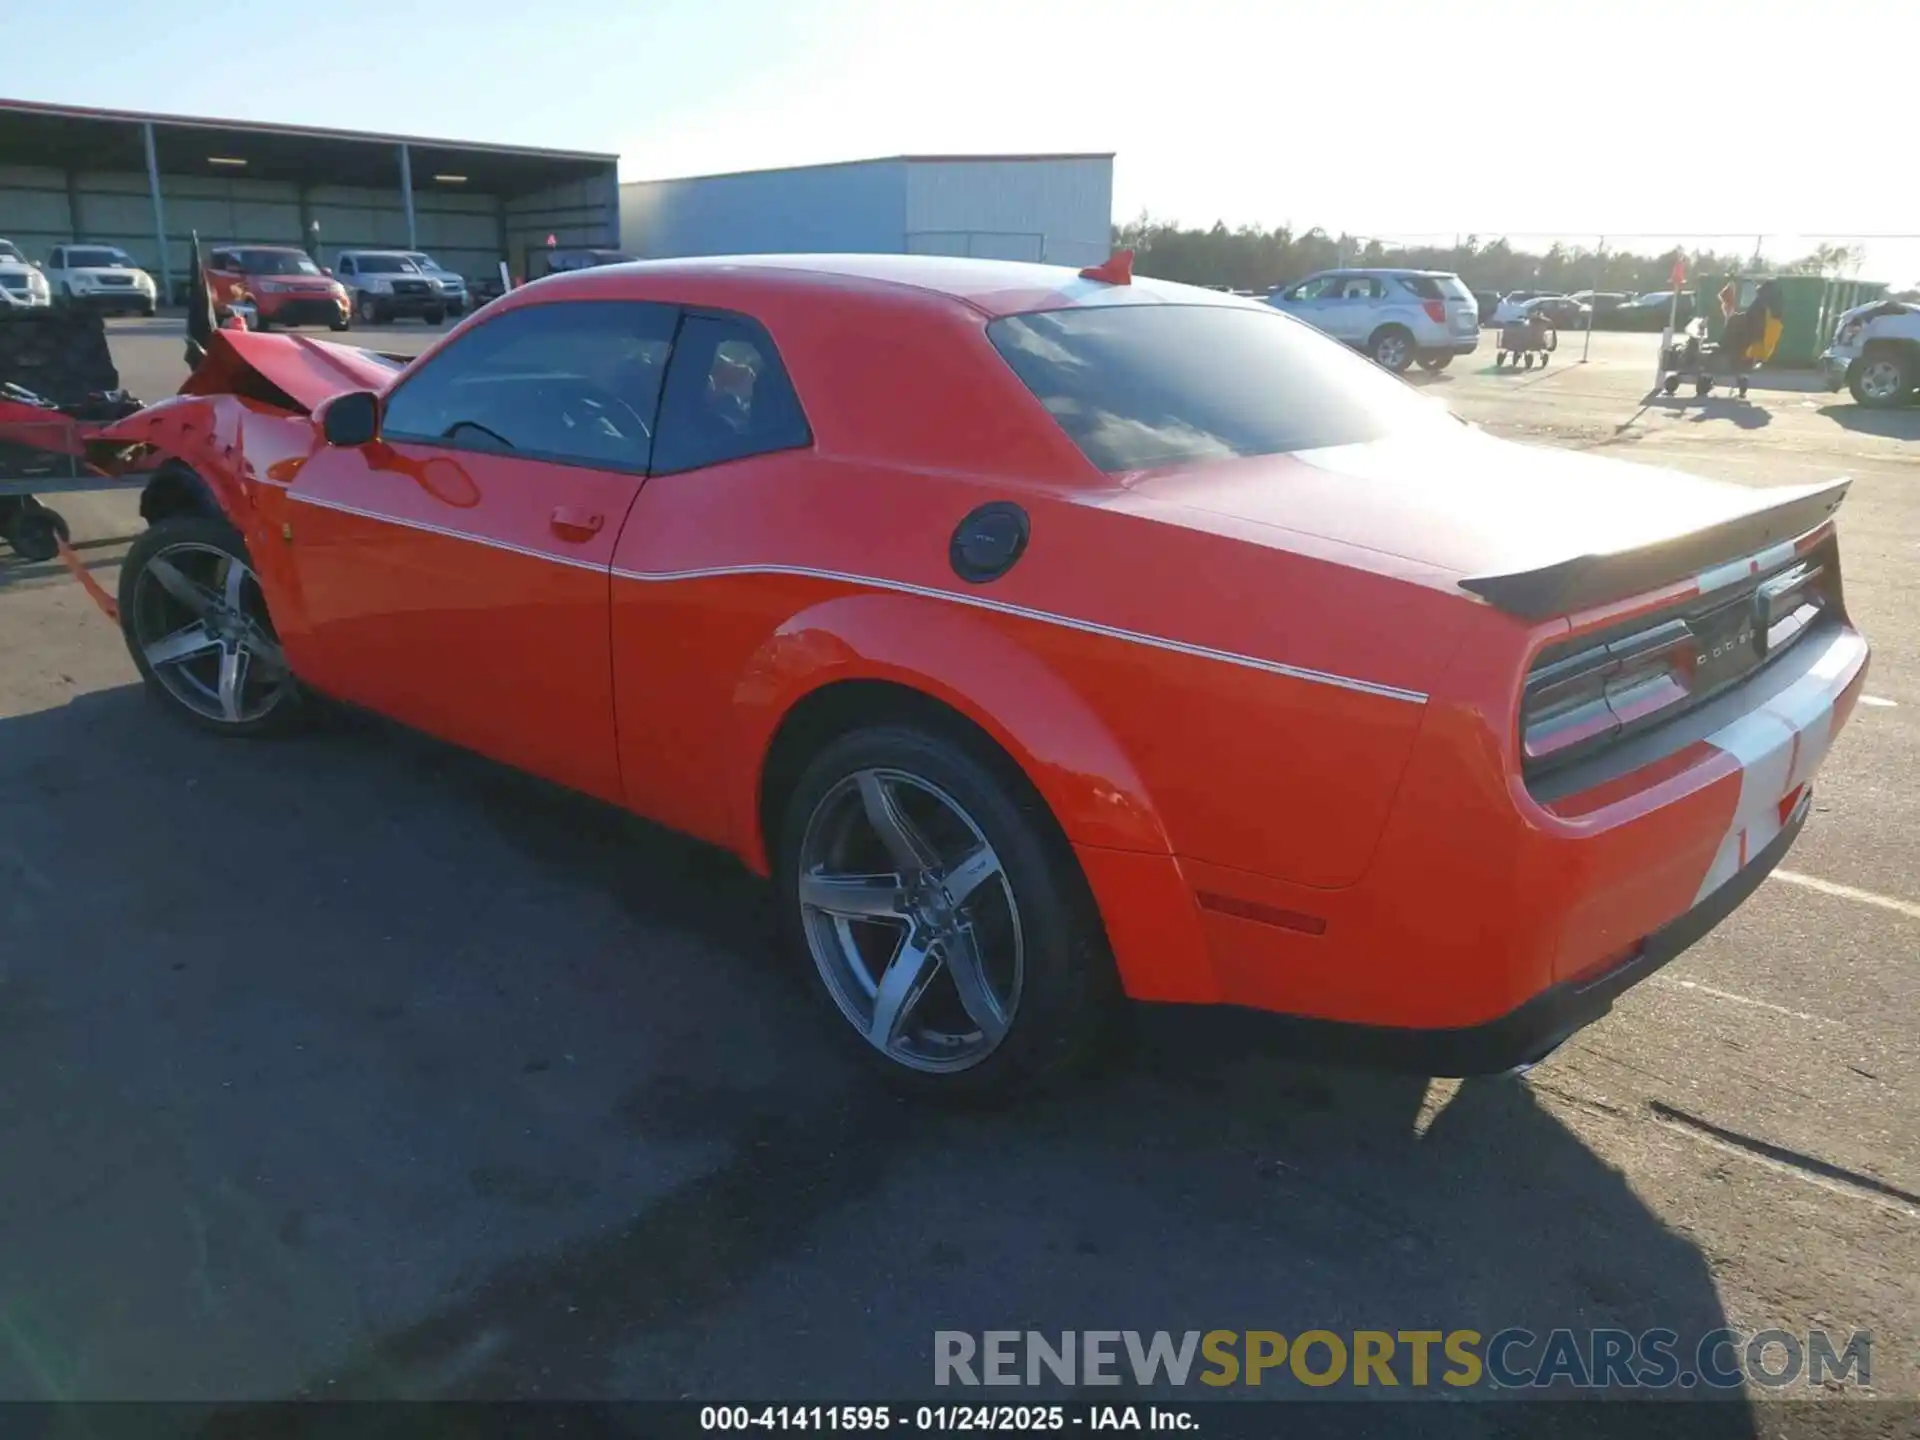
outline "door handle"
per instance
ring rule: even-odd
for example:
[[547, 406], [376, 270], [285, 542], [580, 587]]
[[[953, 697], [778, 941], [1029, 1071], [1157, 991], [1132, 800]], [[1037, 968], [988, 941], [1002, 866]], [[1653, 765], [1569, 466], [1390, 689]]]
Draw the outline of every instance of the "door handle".
[[552, 511], [550, 517], [550, 528], [560, 538], [576, 542], [588, 541], [602, 529], [605, 517], [598, 513], [587, 512], [571, 506], [559, 506]]

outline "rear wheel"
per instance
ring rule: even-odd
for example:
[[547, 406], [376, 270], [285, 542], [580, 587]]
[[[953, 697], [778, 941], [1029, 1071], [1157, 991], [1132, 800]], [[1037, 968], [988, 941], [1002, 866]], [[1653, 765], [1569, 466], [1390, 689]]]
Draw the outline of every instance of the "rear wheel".
[[1383, 326], [1368, 342], [1368, 353], [1378, 364], [1395, 373], [1403, 373], [1414, 360], [1413, 336], [1404, 327], [1396, 325]]
[[776, 864], [782, 928], [789, 948], [808, 965], [843, 1034], [894, 1082], [929, 1095], [960, 1098], [1031, 1090], [1086, 1056], [1111, 1010], [1118, 989], [1093, 904], [1071, 854], [1036, 796], [981, 747], [916, 724], [887, 724], [853, 732], [827, 743], [806, 768], [787, 803]]
[[1849, 374], [1849, 388], [1856, 402], [1868, 408], [1888, 408], [1903, 404], [1913, 389], [1916, 377], [1909, 370], [1907, 360], [1898, 352], [1890, 349], [1870, 350]]
[[1431, 354], [1421, 356], [1418, 363], [1429, 373], [1437, 373], [1446, 369], [1451, 363], [1454, 357], [1450, 354]]
[[170, 710], [203, 728], [239, 737], [285, 730], [298, 720], [303, 696], [288, 668], [242, 537], [223, 517], [181, 515], [154, 524], [132, 545], [120, 574], [119, 607], [124, 639], [148, 689]]

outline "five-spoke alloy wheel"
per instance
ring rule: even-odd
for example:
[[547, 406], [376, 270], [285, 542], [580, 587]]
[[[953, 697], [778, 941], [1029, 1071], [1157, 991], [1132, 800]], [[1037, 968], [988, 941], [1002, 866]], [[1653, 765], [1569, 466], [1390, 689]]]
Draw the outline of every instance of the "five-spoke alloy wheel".
[[119, 600], [124, 637], [144, 679], [170, 706], [204, 727], [231, 734], [250, 734], [276, 728], [292, 718], [300, 699], [241, 538], [223, 519], [197, 516], [168, 519], [149, 529], [132, 547], [122, 573]]
[[843, 735], [820, 750], [799, 779], [787, 807], [778, 859], [783, 928], [863, 1052], [901, 1083], [938, 1094], [969, 1095], [1027, 1088], [1085, 1054], [1117, 991], [1098, 920], [1072, 854], [1033, 795], [1003, 760], [961, 737], [903, 725], [884, 725]]

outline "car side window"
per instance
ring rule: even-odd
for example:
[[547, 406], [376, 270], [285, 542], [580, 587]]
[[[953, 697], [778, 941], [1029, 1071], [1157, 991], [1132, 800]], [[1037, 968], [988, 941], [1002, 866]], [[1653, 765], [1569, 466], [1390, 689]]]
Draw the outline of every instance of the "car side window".
[[1330, 298], [1343, 277], [1327, 275], [1310, 279], [1297, 286], [1289, 294], [1287, 298], [1297, 300], [1309, 300]]
[[696, 312], [683, 320], [668, 370], [652, 467], [656, 473], [671, 473], [812, 444], [811, 433], [797, 396], [769, 336], [757, 324], [740, 316]]
[[339, 274], [350, 276], [354, 273], [354, 261], [352, 257], [344, 255], [339, 257], [336, 263], [336, 268]]
[[400, 382], [386, 403], [382, 429], [385, 439], [626, 471], [646, 471], [654, 452], [653, 435], [663, 379], [679, 313], [672, 305], [622, 301], [566, 301], [515, 308], [465, 333]]
[[50, 254], [49, 263], [50, 268], [60, 269], [64, 268], [64, 247], [55, 247]]
[[1367, 277], [1346, 277], [1341, 283], [1336, 297], [1345, 300], [1367, 300], [1385, 297], [1384, 287], [1378, 279]]

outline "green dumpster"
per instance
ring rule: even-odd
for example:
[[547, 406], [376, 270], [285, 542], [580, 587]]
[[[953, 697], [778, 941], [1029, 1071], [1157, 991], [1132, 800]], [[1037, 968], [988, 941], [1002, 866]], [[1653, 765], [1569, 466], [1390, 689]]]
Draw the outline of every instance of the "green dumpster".
[[1778, 280], [1783, 293], [1783, 326], [1780, 341], [1769, 363], [1777, 367], [1811, 367], [1831, 340], [1841, 312], [1883, 297], [1890, 288], [1883, 282], [1840, 280], [1814, 275], [1699, 276], [1697, 288], [1697, 313], [1706, 316], [1710, 338], [1719, 339], [1723, 324], [1718, 299], [1719, 292], [1730, 279], [1738, 288], [1740, 308], [1751, 304], [1760, 284], [1769, 278]]

